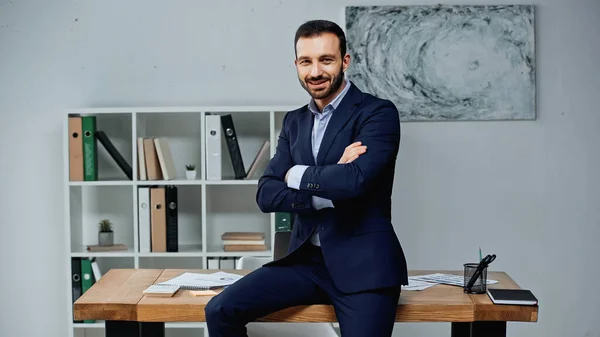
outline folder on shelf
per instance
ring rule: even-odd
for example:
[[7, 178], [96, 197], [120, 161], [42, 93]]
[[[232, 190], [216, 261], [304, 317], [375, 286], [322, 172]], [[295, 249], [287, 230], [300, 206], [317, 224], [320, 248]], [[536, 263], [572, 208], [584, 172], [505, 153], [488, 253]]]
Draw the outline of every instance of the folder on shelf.
[[[81, 258], [81, 280], [82, 294], [85, 294], [92, 286], [95, 282], [92, 269], [91, 260], [87, 258]], [[84, 320], [84, 323], [91, 323], [95, 322], [95, 320]]]
[[166, 198], [164, 186], [150, 187], [150, 194], [151, 208], [150, 212], [151, 220], [151, 248], [152, 252], [167, 252], [166, 242], [167, 244], [166, 235], [166, 213], [165, 200]]
[[[81, 266], [81, 257], [71, 257], [71, 273], [72, 279], [71, 277], [72, 289], [72, 302], [74, 303], [82, 294]], [[73, 323], [82, 323], [82, 320], [74, 320]]]
[[243, 161], [240, 149], [236, 130], [234, 125], [232, 116], [229, 114], [225, 115], [221, 115], [221, 121], [223, 133], [231, 160], [234, 171], [234, 179], [241, 179], [245, 178], [247, 174], [245, 170]]
[[139, 251], [143, 253], [147, 253], [151, 252], [151, 239], [150, 202], [150, 187], [138, 187], [138, 216], [139, 238]]
[[84, 166], [83, 165], [84, 172], [84, 181], [98, 181], [98, 168], [97, 145], [95, 134], [96, 132], [96, 116], [83, 116], [82, 119], [83, 146]]
[[126, 161], [110, 140], [104, 131], [98, 129], [95, 134], [96, 137], [100, 142], [112, 158], [117, 164], [127, 177], [128, 179], [132, 180], [133, 178], [131, 165]]
[[177, 191], [178, 191], [176, 186], [168, 185], [165, 189], [166, 218], [166, 248], [167, 252], [178, 252], [178, 206]]
[[205, 135], [206, 169], [206, 180], [222, 180], [222, 142], [221, 119], [220, 115], [206, 115], [205, 120]]
[[69, 140], [68, 144], [69, 150], [69, 181], [83, 181], [84, 179], [83, 147], [82, 132], [82, 118], [79, 116], [72, 116], [68, 118], [68, 124]]

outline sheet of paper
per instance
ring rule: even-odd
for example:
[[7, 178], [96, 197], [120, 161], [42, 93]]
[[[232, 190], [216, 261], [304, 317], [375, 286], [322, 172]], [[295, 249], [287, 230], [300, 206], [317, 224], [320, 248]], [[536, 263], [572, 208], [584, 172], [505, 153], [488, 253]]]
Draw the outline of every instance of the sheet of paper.
[[406, 286], [402, 286], [402, 291], [418, 291], [426, 289], [435, 285], [437, 284], [435, 283], [431, 283], [418, 280], [413, 278], [414, 277], [409, 277], [409, 284]]
[[243, 275], [228, 273], [221, 271], [209, 274], [185, 272], [181, 275], [166, 281], [158, 284], [177, 285], [183, 289], [196, 287], [201, 288], [222, 287], [232, 284], [243, 277]]

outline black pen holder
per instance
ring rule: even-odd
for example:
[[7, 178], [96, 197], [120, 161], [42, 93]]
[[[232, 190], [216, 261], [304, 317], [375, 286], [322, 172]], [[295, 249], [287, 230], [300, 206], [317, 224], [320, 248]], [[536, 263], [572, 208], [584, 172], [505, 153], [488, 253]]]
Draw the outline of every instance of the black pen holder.
[[477, 263], [465, 263], [464, 266], [464, 284], [463, 289], [464, 287], [466, 293], [477, 294], [481, 294], [486, 293], [487, 279], [487, 266], [481, 271], [470, 289], [471, 290], [467, 289], [467, 286], [470, 280], [471, 280], [477, 269], [479, 264]]

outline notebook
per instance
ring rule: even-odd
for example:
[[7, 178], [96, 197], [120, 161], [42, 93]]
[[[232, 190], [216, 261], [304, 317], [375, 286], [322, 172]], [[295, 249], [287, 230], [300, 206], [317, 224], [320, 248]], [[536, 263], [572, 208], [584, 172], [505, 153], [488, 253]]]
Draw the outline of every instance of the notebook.
[[157, 283], [157, 285], [178, 286], [182, 289], [189, 290], [207, 290], [224, 287], [232, 284], [243, 277], [243, 275], [228, 273], [220, 271], [208, 274], [186, 272], [176, 277], [161, 283]]
[[520, 289], [492, 289], [488, 288], [487, 291], [489, 297], [494, 304], [501, 304], [524, 305], [537, 305], [538, 301], [537, 299], [530, 290]]
[[148, 296], [157, 297], [172, 297], [180, 288], [181, 287], [177, 286], [155, 285], [157, 284], [150, 286], [143, 291], [144, 294]]

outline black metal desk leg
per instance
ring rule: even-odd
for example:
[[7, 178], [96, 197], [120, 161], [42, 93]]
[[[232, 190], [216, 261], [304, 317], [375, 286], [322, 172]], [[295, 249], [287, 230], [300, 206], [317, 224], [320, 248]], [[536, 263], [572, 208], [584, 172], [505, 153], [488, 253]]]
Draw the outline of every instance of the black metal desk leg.
[[162, 322], [147, 322], [125, 321], [105, 321], [105, 337], [163, 337], [165, 336], [165, 324]]
[[451, 328], [451, 337], [506, 337], [506, 321], [476, 321], [474, 322], [453, 322]]

